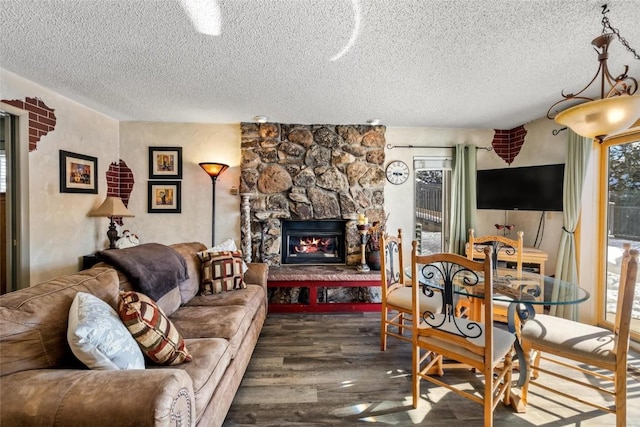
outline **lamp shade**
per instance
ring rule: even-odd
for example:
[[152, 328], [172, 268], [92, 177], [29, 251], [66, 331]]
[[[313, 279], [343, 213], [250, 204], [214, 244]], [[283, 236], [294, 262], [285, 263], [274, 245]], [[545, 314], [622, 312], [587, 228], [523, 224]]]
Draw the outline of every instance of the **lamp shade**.
[[214, 180], [224, 171], [230, 167], [225, 164], [220, 163], [208, 162], [203, 162], [198, 165], [203, 168], [208, 175]]
[[121, 199], [117, 197], [108, 196], [100, 206], [96, 209], [89, 213], [90, 216], [111, 217], [134, 217], [134, 214], [129, 211], [124, 205]]
[[557, 114], [555, 121], [570, 128], [578, 135], [589, 138], [595, 138], [601, 140], [608, 135], [620, 132], [627, 129], [637, 121], [640, 117], [640, 96], [621, 95], [613, 97], [586, 102], [567, 109]]

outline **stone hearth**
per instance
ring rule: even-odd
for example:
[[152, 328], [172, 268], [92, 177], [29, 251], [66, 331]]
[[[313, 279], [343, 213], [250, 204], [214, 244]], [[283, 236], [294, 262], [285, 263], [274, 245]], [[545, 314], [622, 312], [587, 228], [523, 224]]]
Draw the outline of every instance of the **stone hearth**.
[[356, 265], [360, 263], [360, 237], [356, 228], [358, 213], [364, 213], [372, 222], [384, 220], [384, 198], [385, 126], [344, 125], [300, 125], [267, 123], [263, 124], [241, 123], [241, 150], [242, 154], [240, 191], [249, 201], [249, 207], [242, 212], [242, 222], [251, 232], [242, 234], [242, 247], [251, 249], [251, 260], [276, 266], [281, 264], [281, 249], [282, 245], [281, 220], [346, 220], [346, 265]]

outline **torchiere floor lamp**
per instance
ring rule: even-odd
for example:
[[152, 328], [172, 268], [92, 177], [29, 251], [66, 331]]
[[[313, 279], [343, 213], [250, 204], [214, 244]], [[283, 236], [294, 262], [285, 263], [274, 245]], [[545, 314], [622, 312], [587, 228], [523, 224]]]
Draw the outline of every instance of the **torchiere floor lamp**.
[[216, 181], [219, 175], [223, 173], [229, 166], [225, 164], [219, 163], [207, 162], [203, 162], [198, 165], [203, 168], [206, 173], [211, 177], [212, 181], [212, 246], [215, 246], [215, 195]]

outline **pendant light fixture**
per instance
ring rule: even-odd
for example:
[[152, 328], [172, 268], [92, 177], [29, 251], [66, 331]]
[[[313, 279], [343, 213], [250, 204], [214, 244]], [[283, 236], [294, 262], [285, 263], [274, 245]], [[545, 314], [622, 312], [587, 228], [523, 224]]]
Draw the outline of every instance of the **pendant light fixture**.
[[[566, 94], [562, 92], [562, 99], [551, 106], [547, 113], [547, 117], [572, 129], [576, 134], [589, 138], [593, 138], [601, 142], [608, 135], [618, 133], [628, 128], [640, 119], [640, 95], [634, 95], [639, 87], [636, 79], [627, 75], [629, 67], [625, 66], [624, 72], [616, 77], [612, 76], [607, 65], [608, 55], [608, 48], [612, 40], [617, 37], [621, 44], [639, 60], [639, 55], [620, 34], [618, 29], [612, 27], [606, 15], [609, 11], [606, 5], [602, 5], [602, 34], [594, 39], [592, 43], [598, 53], [599, 68], [593, 78], [583, 89], [576, 93]], [[593, 98], [584, 93], [597, 79], [600, 83], [600, 98]], [[563, 111], [557, 112], [556, 107], [566, 102], [571, 102], [572, 106]]]

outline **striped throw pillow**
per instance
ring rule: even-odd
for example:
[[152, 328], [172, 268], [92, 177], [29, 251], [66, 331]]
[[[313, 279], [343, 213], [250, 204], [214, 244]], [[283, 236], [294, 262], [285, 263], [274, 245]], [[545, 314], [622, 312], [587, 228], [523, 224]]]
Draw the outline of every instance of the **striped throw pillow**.
[[201, 262], [201, 278], [200, 295], [208, 295], [220, 293], [233, 290], [247, 288], [243, 280], [243, 260], [241, 251], [226, 251], [214, 252], [204, 251], [197, 254]]
[[134, 291], [121, 291], [118, 306], [118, 313], [121, 319], [138, 344], [145, 355], [154, 362], [161, 365], [175, 365], [191, 361], [192, 357], [187, 350], [183, 337], [154, 301], [145, 295]]

